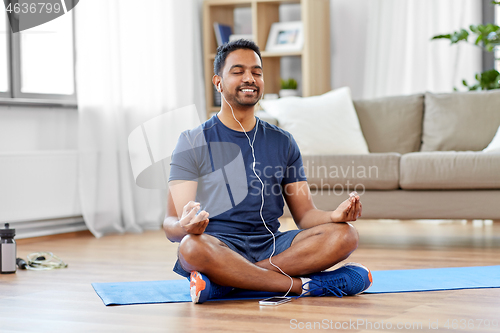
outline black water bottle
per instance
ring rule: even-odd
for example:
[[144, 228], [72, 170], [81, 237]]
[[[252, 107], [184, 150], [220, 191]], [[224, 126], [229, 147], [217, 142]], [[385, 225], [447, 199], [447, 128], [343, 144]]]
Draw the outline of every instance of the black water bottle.
[[0, 273], [5, 274], [12, 273], [16, 273], [16, 251], [17, 253], [16, 244], [14, 239], [15, 233], [15, 229], [10, 229], [8, 223], [5, 224], [5, 229], [0, 229], [0, 235], [1, 239], [0, 242]]

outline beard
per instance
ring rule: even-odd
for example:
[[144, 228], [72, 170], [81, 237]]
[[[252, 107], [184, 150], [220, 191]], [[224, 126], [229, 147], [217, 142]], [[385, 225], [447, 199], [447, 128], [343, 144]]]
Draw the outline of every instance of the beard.
[[[255, 96], [244, 96], [240, 89], [243, 87], [238, 87], [236, 90], [235, 94], [233, 94], [230, 98], [234, 103], [235, 104], [248, 107], [256, 105], [260, 99], [262, 95], [258, 86], [250, 86], [256, 89], [255, 94]], [[247, 85], [246, 85], [245, 87], [251, 87]]]

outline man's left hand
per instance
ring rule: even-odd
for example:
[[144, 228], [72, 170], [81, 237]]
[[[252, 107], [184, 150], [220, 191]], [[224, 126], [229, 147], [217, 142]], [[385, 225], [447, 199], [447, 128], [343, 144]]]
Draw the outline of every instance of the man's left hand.
[[357, 192], [354, 191], [350, 193], [350, 197], [346, 200], [340, 204], [336, 210], [332, 212], [331, 217], [332, 222], [342, 222], [355, 221], [361, 216], [362, 210], [362, 205], [360, 201], [360, 198]]

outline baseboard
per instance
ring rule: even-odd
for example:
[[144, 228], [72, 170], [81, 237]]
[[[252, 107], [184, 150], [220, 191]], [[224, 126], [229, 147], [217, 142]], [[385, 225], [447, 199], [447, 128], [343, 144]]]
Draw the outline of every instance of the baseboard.
[[73, 216], [75, 217], [41, 220], [20, 221], [10, 222], [10, 227], [16, 229], [16, 239], [20, 239], [44, 236], [66, 233], [79, 231], [88, 230], [86, 225], [82, 216]]

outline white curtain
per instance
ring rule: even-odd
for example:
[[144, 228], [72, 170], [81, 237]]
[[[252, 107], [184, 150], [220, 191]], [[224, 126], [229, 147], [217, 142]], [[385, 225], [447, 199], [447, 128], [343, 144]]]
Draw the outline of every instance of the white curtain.
[[[464, 78], [471, 84], [475, 74], [481, 72], [481, 51], [479, 47], [462, 43], [451, 45], [449, 40], [430, 40], [434, 35], [450, 33], [473, 24], [481, 24], [481, 1], [473, 0], [371, 0], [367, 2], [369, 9], [365, 62], [364, 89], [363, 97], [368, 98], [417, 93], [428, 91], [435, 92], [451, 92], [455, 86], [460, 90], [467, 90], [461, 83]], [[468, 39], [473, 43], [475, 38], [472, 36]]]
[[131, 131], [149, 119], [174, 109], [194, 103], [199, 112], [205, 112], [200, 32], [201, 14], [201, 1], [155, 0], [140, 1], [124, 0], [87, 0], [79, 2], [75, 9], [77, 90], [79, 115], [79, 135], [80, 167], [79, 182], [83, 216], [90, 231], [97, 237], [109, 233], [140, 232], [145, 229], [158, 229], [164, 217], [165, 207], [165, 191], [143, 189], [136, 186], [132, 175], [127, 145], [127, 138]]

